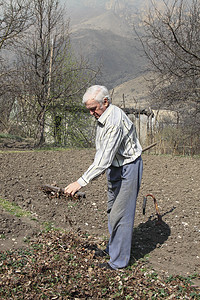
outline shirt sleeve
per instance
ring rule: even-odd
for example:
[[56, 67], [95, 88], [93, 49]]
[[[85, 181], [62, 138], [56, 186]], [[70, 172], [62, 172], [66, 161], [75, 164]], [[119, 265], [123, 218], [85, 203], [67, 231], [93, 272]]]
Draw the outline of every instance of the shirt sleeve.
[[93, 162], [85, 173], [78, 179], [78, 183], [82, 186], [84, 186], [88, 184], [91, 180], [99, 176], [100, 175], [111, 165], [117, 151], [122, 141], [123, 136], [121, 128], [117, 126], [111, 125], [113, 126], [108, 127], [104, 134], [101, 138], [101, 143], [100, 141], [101, 146], [97, 151]]

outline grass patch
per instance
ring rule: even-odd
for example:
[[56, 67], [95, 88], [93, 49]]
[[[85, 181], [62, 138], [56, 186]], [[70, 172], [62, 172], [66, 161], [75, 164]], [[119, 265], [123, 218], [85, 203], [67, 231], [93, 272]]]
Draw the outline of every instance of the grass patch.
[[52, 230], [57, 231], [61, 231], [62, 233], [63, 229], [55, 227], [53, 223], [51, 222], [45, 221], [47, 222], [44, 222], [42, 223], [43, 227], [44, 228], [42, 232], [47, 232], [45, 233], [52, 231]]
[[15, 140], [19, 142], [20, 142], [24, 140], [25, 139], [19, 136], [5, 133], [0, 133], [0, 139], [6, 139], [4, 138], [9, 139]]
[[0, 153], [6, 154], [9, 153], [21, 153], [36, 152], [41, 152], [56, 151], [67, 151], [70, 149], [68, 148], [58, 148], [49, 147], [45, 148], [36, 148], [29, 150], [31, 149], [15, 150], [9, 150], [3, 151], [5, 150], [0, 150]]
[[49, 145], [49, 146], [47, 145], [45, 146], [43, 146], [39, 148], [37, 148], [33, 149], [37, 152], [40, 151], [64, 151], [69, 150], [69, 148], [59, 147]]
[[0, 150], [1, 155], [2, 154], [13, 153], [23, 153], [27, 152], [25, 153], [32, 152], [34, 151], [32, 150], [24, 150], [24, 148], [22, 152], [22, 150], [9, 150], [3, 151], [5, 150]]
[[3, 209], [11, 214], [16, 216], [17, 217], [28, 217], [32, 216], [31, 212], [25, 211], [16, 204], [15, 203], [11, 203], [10, 201], [0, 198], [0, 205]]
[[[26, 211], [21, 208], [16, 204], [4, 199], [0, 198], [0, 207], [1, 207], [7, 212], [17, 217], [27, 217], [32, 220], [34, 221], [38, 221], [38, 220], [31, 212], [27, 211]], [[44, 232], [48, 232], [53, 230], [56, 231], [63, 231], [63, 229], [55, 227], [53, 223], [51, 222], [47, 222], [47, 221], [42, 223], [43, 231]], [[0, 236], [1, 239], [5, 238], [5, 236], [1, 235]]]

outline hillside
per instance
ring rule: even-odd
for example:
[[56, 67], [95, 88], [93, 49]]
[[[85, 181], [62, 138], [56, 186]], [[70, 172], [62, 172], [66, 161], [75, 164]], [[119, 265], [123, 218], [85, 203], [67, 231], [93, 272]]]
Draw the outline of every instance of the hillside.
[[111, 90], [112, 96], [112, 100], [113, 104], [123, 107], [124, 106], [123, 99], [124, 98], [125, 105], [126, 107], [143, 108], [148, 108], [149, 106], [149, 87], [148, 87], [150, 76], [151, 78], [151, 73], [149, 72], [142, 75], [132, 79], [117, 86]]
[[126, 1], [98, 1], [84, 1], [80, 2], [77, 0], [74, 2], [69, 1], [67, 7], [71, 22], [71, 39], [72, 45], [77, 55], [82, 55], [89, 60], [92, 65], [101, 65], [101, 75], [97, 79], [98, 83], [105, 85], [110, 89], [143, 74], [146, 62], [142, 56], [141, 46], [136, 39], [132, 25], [133, 19], [131, 16], [138, 13], [137, 1], [130, 1], [130, 4]]

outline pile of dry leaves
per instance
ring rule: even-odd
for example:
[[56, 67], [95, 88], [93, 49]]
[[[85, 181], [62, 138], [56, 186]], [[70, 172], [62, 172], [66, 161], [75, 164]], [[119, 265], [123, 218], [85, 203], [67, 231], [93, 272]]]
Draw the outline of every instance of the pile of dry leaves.
[[[28, 248], [11, 252], [0, 252], [0, 298], [5, 299], [103, 299], [189, 299], [199, 299], [198, 289], [191, 285], [191, 278], [174, 277], [164, 278], [159, 277], [153, 270], [147, 269], [145, 260], [140, 260], [125, 269], [116, 271], [100, 269], [97, 265], [107, 258], [96, 258], [94, 249], [97, 245], [92, 241], [92, 237], [88, 236], [84, 233], [80, 232], [76, 234], [72, 233], [62, 233], [58, 231], [50, 231], [46, 233], [41, 233], [31, 241], [30, 239]], [[103, 247], [102, 244], [97, 246]]]

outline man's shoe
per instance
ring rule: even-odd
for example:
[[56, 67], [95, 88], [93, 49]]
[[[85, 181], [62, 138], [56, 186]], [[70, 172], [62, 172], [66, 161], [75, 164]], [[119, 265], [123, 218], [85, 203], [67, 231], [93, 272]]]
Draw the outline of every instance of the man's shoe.
[[100, 263], [99, 266], [101, 268], [109, 270], [114, 270], [110, 265], [109, 263], [105, 262], [104, 263]]
[[106, 250], [102, 250], [98, 248], [95, 250], [95, 256], [98, 257], [103, 257], [108, 255], [107, 251]]

